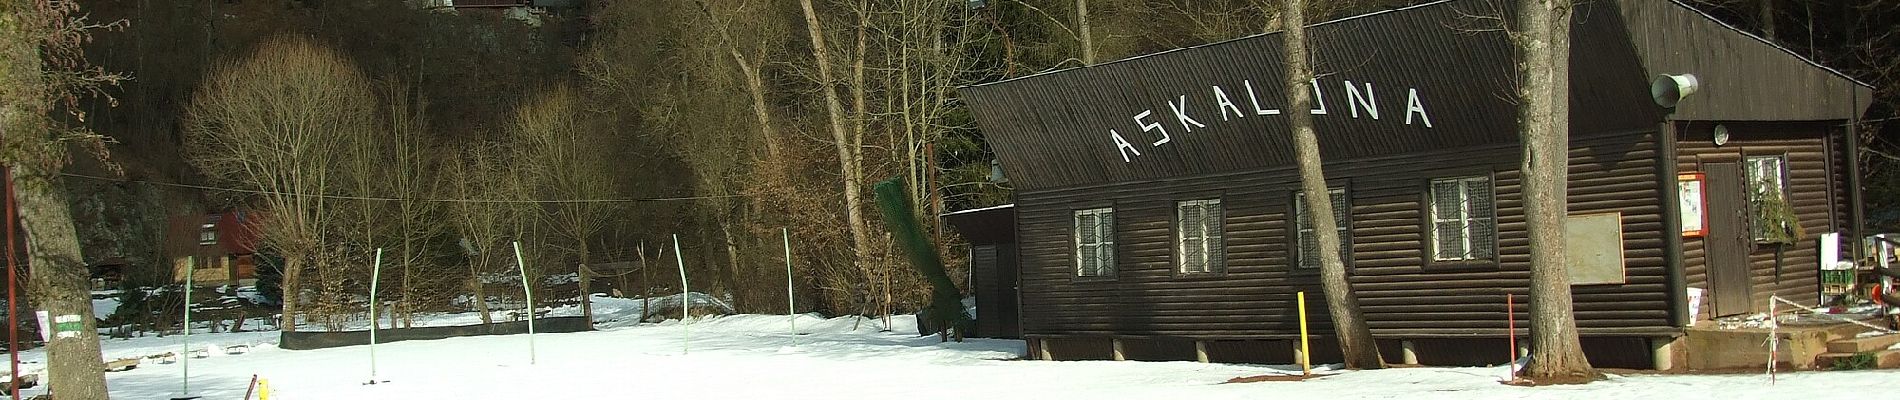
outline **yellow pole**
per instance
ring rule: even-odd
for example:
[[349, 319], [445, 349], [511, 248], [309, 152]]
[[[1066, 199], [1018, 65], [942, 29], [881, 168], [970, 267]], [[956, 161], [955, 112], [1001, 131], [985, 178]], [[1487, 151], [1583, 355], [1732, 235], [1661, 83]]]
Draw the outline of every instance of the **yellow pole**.
[[1297, 299], [1300, 321], [1301, 349], [1301, 356], [1299, 361], [1302, 366], [1303, 374], [1310, 376], [1311, 372], [1310, 363], [1310, 354], [1307, 319], [1304, 292], [1297, 292]]
[[270, 396], [270, 392], [268, 383], [268, 379], [260, 379], [259, 384], [259, 400], [269, 400]]

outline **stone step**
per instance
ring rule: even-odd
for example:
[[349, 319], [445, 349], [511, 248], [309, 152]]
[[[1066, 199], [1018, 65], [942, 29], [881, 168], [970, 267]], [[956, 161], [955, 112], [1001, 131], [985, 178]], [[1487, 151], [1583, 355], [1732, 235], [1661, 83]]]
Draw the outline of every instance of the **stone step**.
[[[1900, 350], [1881, 350], [1871, 352], [1874, 356], [1874, 368], [1887, 369], [1900, 368]], [[1833, 369], [1836, 364], [1837, 360], [1843, 361], [1850, 360], [1858, 354], [1863, 353], [1845, 353], [1832, 352], [1820, 354], [1817, 358], [1816, 363], [1817, 368]]]
[[[1827, 327], [1823, 328], [1827, 335], [1828, 341], [1852, 339], [1856, 338], [1859, 334], [1870, 331], [1868, 328], [1856, 324], [1848, 323], [1839, 323], [1826, 326]], [[1862, 321], [1872, 324], [1874, 321]]]
[[1833, 353], [1856, 353], [1870, 351], [1885, 350], [1896, 343], [1900, 343], [1900, 334], [1885, 334], [1885, 335], [1835, 340], [1827, 343], [1827, 351]]

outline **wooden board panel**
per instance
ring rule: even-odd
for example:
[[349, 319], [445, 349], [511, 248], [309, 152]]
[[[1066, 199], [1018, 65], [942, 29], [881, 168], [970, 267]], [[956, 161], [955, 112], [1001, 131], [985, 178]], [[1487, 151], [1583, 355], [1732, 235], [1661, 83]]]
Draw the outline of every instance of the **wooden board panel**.
[[[1100, 333], [1204, 337], [1273, 337], [1297, 333], [1294, 293], [1306, 290], [1315, 330], [1329, 330], [1316, 274], [1288, 267], [1291, 240], [1285, 220], [1298, 177], [1286, 167], [1146, 182], [1019, 192], [1017, 201], [1025, 335], [1057, 335]], [[1329, 178], [1348, 186], [1353, 253], [1351, 275], [1376, 334], [1464, 332], [1468, 335], [1493, 335], [1505, 328], [1505, 294], [1527, 294], [1528, 260], [1519, 199], [1514, 144], [1423, 153], [1406, 159], [1353, 160], [1328, 163]], [[1669, 330], [1661, 240], [1660, 182], [1656, 177], [1654, 134], [1643, 133], [1579, 138], [1573, 142], [1572, 171], [1592, 183], [1571, 186], [1572, 203], [1571, 214], [1620, 212], [1626, 269], [1624, 283], [1575, 288], [1580, 330], [1591, 335], [1647, 329], [1658, 332]], [[1488, 173], [1494, 175], [1498, 222], [1498, 263], [1484, 267], [1447, 269], [1423, 265], [1422, 199], [1429, 178]], [[1224, 207], [1229, 270], [1219, 275], [1183, 276], [1174, 272], [1172, 210], [1173, 201], [1219, 197]], [[1108, 280], [1076, 278], [1072, 271], [1071, 210], [1083, 206], [1116, 208], [1118, 276]]]

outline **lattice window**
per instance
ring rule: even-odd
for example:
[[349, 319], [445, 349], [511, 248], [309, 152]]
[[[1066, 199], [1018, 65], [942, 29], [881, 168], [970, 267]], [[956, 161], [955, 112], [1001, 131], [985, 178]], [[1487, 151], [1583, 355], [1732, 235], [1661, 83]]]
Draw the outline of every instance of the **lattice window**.
[[1093, 276], [1113, 276], [1116, 270], [1114, 232], [1114, 214], [1112, 208], [1097, 208], [1074, 211], [1074, 218], [1076, 275], [1088, 277]]
[[1487, 176], [1432, 179], [1430, 189], [1430, 207], [1432, 223], [1431, 238], [1433, 259], [1437, 261], [1453, 261], [1491, 259], [1496, 255], [1496, 236], [1493, 192], [1491, 179]]
[[1222, 213], [1219, 199], [1180, 201], [1177, 206], [1177, 251], [1180, 261], [1180, 273], [1212, 273], [1224, 271], [1224, 257]]
[[[1305, 206], [1304, 197], [1296, 193], [1294, 200], [1294, 207], [1297, 217], [1296, 235], [1298, 243], [1297, 266], [1301, 268], [1317, 268], [1321, 267], [1317, 237], [1314, 233], [1314, 220]], [[1347, 197], [1343, 188], [1333, 188], [1329, 190], [1337, 234], [1341, 245], [1339, 251], [1341, 260], [1349, 260], [1351, 256], [1350, 241], [1350, 210], [1347, 204]]]
[[1750, 218], [1750, 230], [1752, 238], [1759, 242], [1779, 242], [1792, 243], [1795, 239], [1791, 229], [1795, 219], [1792, 208], [1786, 196], [1786, 158], [1780, 155], [1752, 156], [1745, 158], [1745, 172], [1749, 198]]

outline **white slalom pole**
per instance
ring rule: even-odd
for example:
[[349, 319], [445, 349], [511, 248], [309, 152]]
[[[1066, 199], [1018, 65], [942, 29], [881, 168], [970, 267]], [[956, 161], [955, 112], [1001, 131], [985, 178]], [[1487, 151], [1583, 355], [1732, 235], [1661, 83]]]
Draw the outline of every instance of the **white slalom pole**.
[[372, 274], [372, 282], [369, 295], [370, 318], [369, 347], [370, 377], [369, 384], [376, 384], [376, 354], [375, 350], [380, 322], [378, 310], [379, 306], [377, 295], [379, 290], [380, 272], [380, 266], [383, 252], [383, 248], [377, 248], [375, 253]]
[[535, 305], [533, 300], [531, 287], [522, 254], [519, 241], [513, 241], [513, 247], [522, 279], [524, 292], [524, 297], [526, 298], [528, 337], [528, 347], [530, 355], [530, 365], [535, 364], [536, 360], [534, 341], [534, 329]]
[[184, 288], [183, 345], [182, 352], [179, 357], [181, 364], [181, 396], [189, 396], [189, 360], [191, 356], [191, 346], [189, 338], [191, 327], [191, 294], [194, 283], [194, 272], [196, 268], [194, 256], [187, 256], [186, 280]]
[[686, 271], [684, 267], [678, 240], [677, 234], [673, 234], [672, 239], [675, 250], [676, 262], [678, 266], [681, 279], [682, 291], [681, 299], [682, 307], [682, 318], [681, 322], [683, 333], [683, 353], [690, 353], [690, 328], [687, 322], [690, 314], [690, 293]]
[[795, 337], [798, 332], [796, 328], [796, 314], [793, 286], [793, 262], [791, 256], [789, 245], [789, 234], [787, 228], [782, 228], [782, 240], [784, 244], [784, 255], [786, 264], [787, 276], [787, 293], [788, 311], [791, 330], [795, 342]]
[[1776, 301], [1779, 297], [1771, 295], [1769, 302], [1768, 321], [1770, 332], [1768, 339], [1768, 345], [1769, 349], [1767, 361], [1767, 371], [1770, 387], [1776, 383], [1776, 362], [1778, 358], [1778, 344], [1779, 340], [1778, 331], [1778, 317], [1776, 313]]

